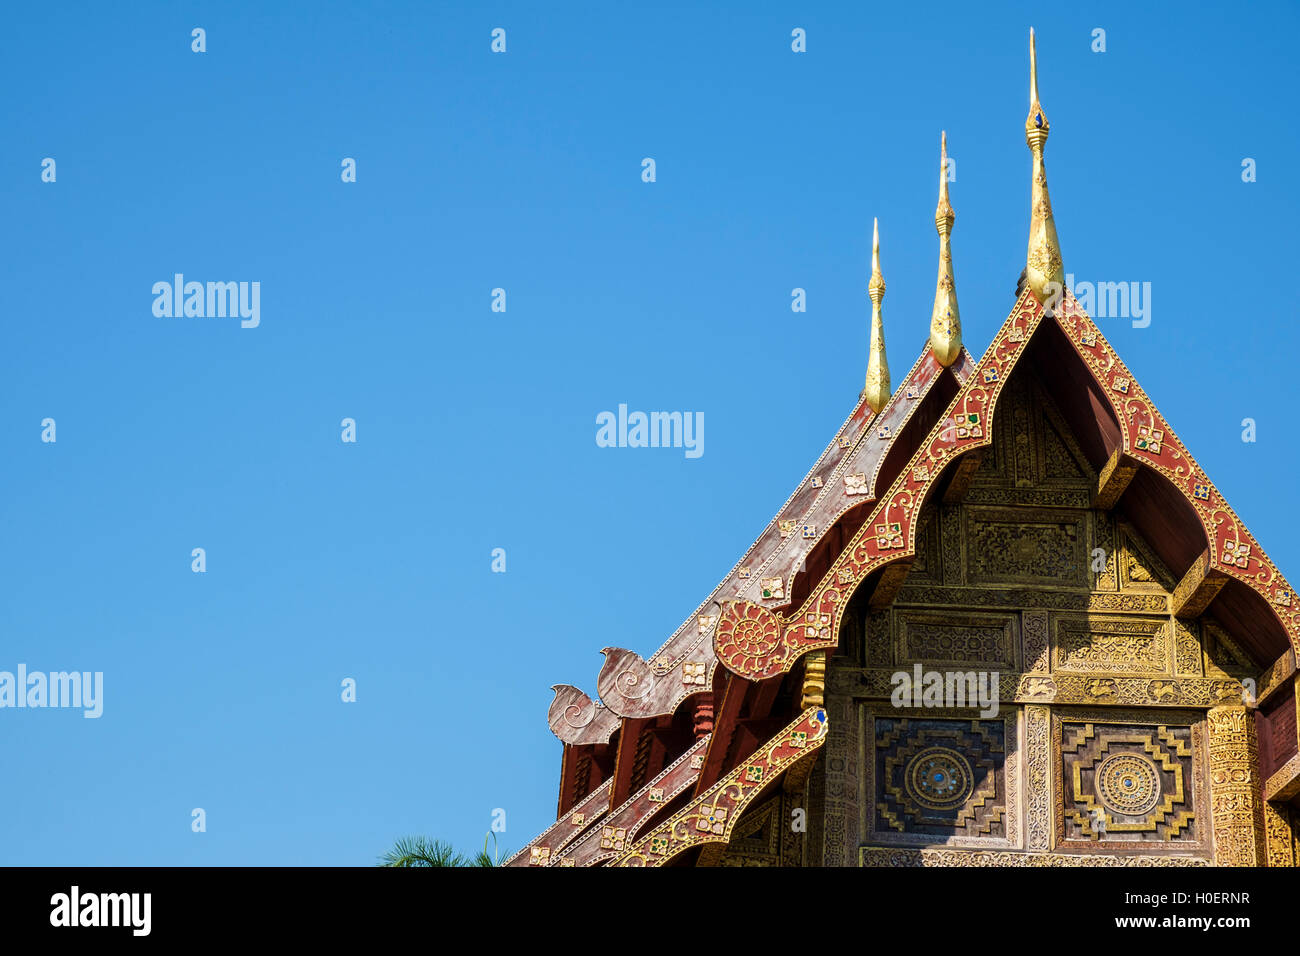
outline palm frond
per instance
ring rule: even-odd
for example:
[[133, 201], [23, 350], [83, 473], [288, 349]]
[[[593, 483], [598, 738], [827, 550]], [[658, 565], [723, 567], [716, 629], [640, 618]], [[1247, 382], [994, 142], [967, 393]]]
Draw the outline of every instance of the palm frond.
[[[503, 851], [499, 848], [495, 831], [490, 831], [485, 837], [483, 850], [477, 853], [469, 865], [477, 867], [498, 867], [504, 865], [503, 861], [510, 858], [509, 850]], [[490, 854], [487, 846], [490, 839], [492, 843], [492, 851]]]
[[380, 857], [379, 867], [456, 867], [468, 865], [468, 861], [448, 843], [440, 840], [430, 840], [424, 837], [414, 836], [400, 839]]

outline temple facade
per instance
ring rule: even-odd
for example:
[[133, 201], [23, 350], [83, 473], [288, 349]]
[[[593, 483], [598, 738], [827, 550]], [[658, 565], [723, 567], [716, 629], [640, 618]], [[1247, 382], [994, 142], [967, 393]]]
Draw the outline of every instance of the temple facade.
[[939, 266], [929, 343], [894, 389], [885, 355], [878, 229], [873, 244], [871, 345], [864, 388], [854, 409], [766, 529], [686, 622], [651, 657], [607, 647], [593, 696], [570, 684], [556, 685], [548, 721], [563, 745], [557, 820], [509, 862], [519, 866], [757, 865], [761, 866], [1296, 865], [1300, 827], [1297, 654], [1300, 649], [1300, 600], [1066, 288], [1043, 156], [1050, 127], [1038, 97], [1034, 37], [1030, 31], [1030, 111], [1024, 128], [1032, 157], [1031, 218], [1026, 264], [1008, 317], [978, 360], [963, 347], [950, 240], [955, 218], [941, 161], [938, 209]]

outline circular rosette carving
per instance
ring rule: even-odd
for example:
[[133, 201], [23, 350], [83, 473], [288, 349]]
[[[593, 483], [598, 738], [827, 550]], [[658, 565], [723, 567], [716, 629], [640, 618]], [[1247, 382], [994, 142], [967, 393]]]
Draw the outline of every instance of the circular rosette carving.
[[1098, 767], [1096, 773], [1096, 783], [1097, 797], [1110, 812], [1132, 816], [1144, 815], [1154, 808], [1161, 795], [1160, 775], [1154, 763], [1143, 755], [1130, 752], [1114, 753], [1105, 758]]
[[904, 770], [904, 785], [908, 796], [916, 803], [931, 810], [949, 810], [963, 805], [969, 797], [974, 787], [974, 776], [968, 761], [960, 753], [945, 747], [930, 747], [915, 755]]
[[777, 614], [762, 606], [744, 601], [724, 604], [714, 636], [715, 649], [719, 658], [734, 672], [748, 677], [761, 666], [761, 662], [781, 646], [782, 626]]

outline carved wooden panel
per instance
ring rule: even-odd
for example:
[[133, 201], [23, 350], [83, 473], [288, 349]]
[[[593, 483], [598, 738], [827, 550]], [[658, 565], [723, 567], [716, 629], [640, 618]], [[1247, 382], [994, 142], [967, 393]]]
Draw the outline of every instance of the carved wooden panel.
[[937, 842], [1018, 846], [1020, 841], [1019, 773], [1017, 761], [1017, 719], [1013, 709], [989, 720], [956, 718], [933, 712], [904, 717], [889, 709], [864, 707], [862, 724], [869, 743], [862, 792], [868, 796], [862, 808], [864, 840], [869, 843], [927, 844]]
[[897, 613], [898, 625], [895, 663], [906, 666], [919, 661], [938, 665], [1014, 669], [1018, 666], [1018, 636], [1013, 615], [1000, 615], [903, 610]]
[[865, 647], [865, 663], [874, 666], [887, 666], [894, 663], [893, 618], [892, 609], [868, 614], [864, 625], [865, 631], [863, 643]]
[[[1197, 678], [1152, 678], [1145, 676], [1095, 676], [1057, 673], [1052, 675], [1001, 673], [994, 674], [970, 668], [933, 671], [926, 667], [925, 674], [938, 673], [946, 684], [949, 677], [970, 686], [970, 675], [986, 681], [990, 695], [1003, 703], [1034, 703], [1166, 708], [1208, 707], [1242, 702], [1244, 689], [1238, 681]], [[859, 668], [839, 667], [831, 671], [828, 681], [835, 693], [865, 700], [890, 700], [896, 691], [898, 670], [891, 668]], [[905, 670], [910, 679], [915, 674]], [[975, 699], [968, 693], [966, 701]]]
[[1199, 676], [1204, 673], [1202, 649], [1199, 637], [1200, 628], [1197, 622], [1173, 618], [1172, 623], [1174, 638], [1174, 671], [1176, 675], [1191, 676]]
[[1272, 867], [1293, 867], [1299, 865], [1296, 829], [1297, 817], [1295, 811], [1285, 804], [1270, 802], [1266, 802], [1263, 807], [1266, 845], [1266, 865]]
[[1123, 617], [1104, 618], [1098, 615], [1059, 614], [1054, 616], [1052, 670], [1066, 672], [1112, 674], [1132, 673], [1166, 675], [1171, 674], [1170, 619]]
[[966, 583], [981, 584], [1033, 584], [1085, 588], [1089, 587], [1088, 566], [1084, 559], [1085, 517], [1083, 512], [1046, 513], [972, 506], [966, 509], [967, 572]]
[[1089, 506], [1095, 475], [1051, 400], [1032, 376], [1017, 376], [1009, 382], [999, 412], [994, 421], [994, 444], [988, 449], [965, 500], [970, 503], [1004, 502], [1027, 506], [1085, 508]]
[[1205, 669], [1216, 676], [1253, 677], [1260, 671], [1260, 664], [1254, 661], [1225, 630], [1212, 619], [1206, 619], [1203, 628], [1203, 644]]
[[[1122, 560], [1118, 544], [1119, 540], [1115, 517], [1108, 512], [1101, 510], [1093, 510], [1090, 515], [1093, 533], [1092, 545], [1089, 551], [1089, 563], [1092, 576], [1092, 587], [1094, 591], [1114, 592], [1119, 590], [1119, 566]], [[1100, 562], [1094, 559], [1100, 551]]]
[[1120, 589], [1132, 591], [1157, 591], [1171, 593], [1178, 582], [1159, 560], [1134, 529], [1125, 524], [1121, 525], [1120, 552], [1118, 564]]
[[830, 716], [830, 730], [822, 763], [822, 788], [821, 854], [823, 866], [852, 866], [852, 851], [859, 844], [860, 822], [860, 780], [858, 766], [861, 727], [857, 704], [845, 695], [828, 695], [828, 708]]
[[1035, 673], [1045, 673], [1049, 668], [1049, 615], [1043, 610], [1027, 610], [1021, 613], [1021, 622], [1024, 670]]
[[1162, 851], [1208, 856], [1210, 827], [1207, 815], [1204, 740], [1199, 718], [1193, 713], [1152, 714], [1140, 711], [1114, 710], [1088, 711], [1067, 708], [1054, 712], [1055, 849], [1087, 852], [1123, 850]]
[[963, 585], [965, 578], [965, 555], [963, 525], [963, 509], [957, 505], [942, 506], [938, 511], [937, 521], [939, 544], [939, 558], [943, 586]]
[[1026, 849], [1042, 853], [1050, 848], [1052, 829], [1052, 790], [1051, 740], [1052, 728], [1049, 708], [1037, 705], [1027, 705], [1024, 709], [1024, 754], [1026, 793]]
[[1162, 594], [1116, 593], [1054, 590], [1039, 588], [927, 587], [913, 587], [906, 585], [901, 590], [895, 605], [983, 608], [1038, 608], [1056, 610], [1105, 611], [1124, 613], [1169, 613], [1169, 597]]
[[923, 508], [918, 518], [916, 552], [908, 578], [909, 582], [916, 584], [924, 583], [937, 584], [943, 583], [942, 563], [940, 553], [939, 526], [936, 507], [931, 504]]
[[1208, 859], [1189, 857], [1156, 857], [1145, 855], [1092, 854], [1087, 856], [1051, 853], [1046, 854], [940, 848], [908, 849], [863, 847], [860, 854], [862, 866], [879, 867], [1056, 867], [1061, 866], [1140, 867], [1163, 866], [1203, 867], [1213, 865]]
[[1215, 861], [1219, 866], [1263, 866], [1266, 857], [1265, 822], [1259, 776], [1254, 716], [1243, 705], [1236, 704], [1209, 709], [1207, 714], [1210, 797], [1213, 821]]

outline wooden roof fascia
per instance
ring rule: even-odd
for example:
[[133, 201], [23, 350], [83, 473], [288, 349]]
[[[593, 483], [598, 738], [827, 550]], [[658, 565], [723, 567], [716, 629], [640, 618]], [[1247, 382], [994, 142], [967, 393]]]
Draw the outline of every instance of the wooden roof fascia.
[[545, 865], [551, 855], [557, 854], [566, 846], [589, 829], [608, 811], [608, 791], [613, 785], [613, 778], [608, 778], [568, 812], [562, 815], [549, 827], [507, 861], [504, 865], [514, 867], [534, 865]]
[[613, 866], [662, 866], [690, 848], [728, 843], [737, 822], [749, 806], [776, 785], [786, 771], [816, 752], [825, 742], [827, 735], [827, 716], [823, 707], [815, 706], [807, 709], [769, 739], [767, 743], [668, 819], [637, 835], [636, 841], [608, 865]]
[[[634, 840], [639, 828], [662, 807], [692, 786], [700, 772], [699, 759], [709, 745], [710, 738], [706, 736], [698, 740], [674, 761], [665, 767], [626, 801], [612, 809], [584, 832], [579, 839], [569, 841], [559, 853], [552, 854], [548, 865], [571, 866], [591, 866], [618, 855]], [[616, 833], [621, 829], [626, 833], [620, 838]], [[607, 827], [615, 832], [607, 835]]]

